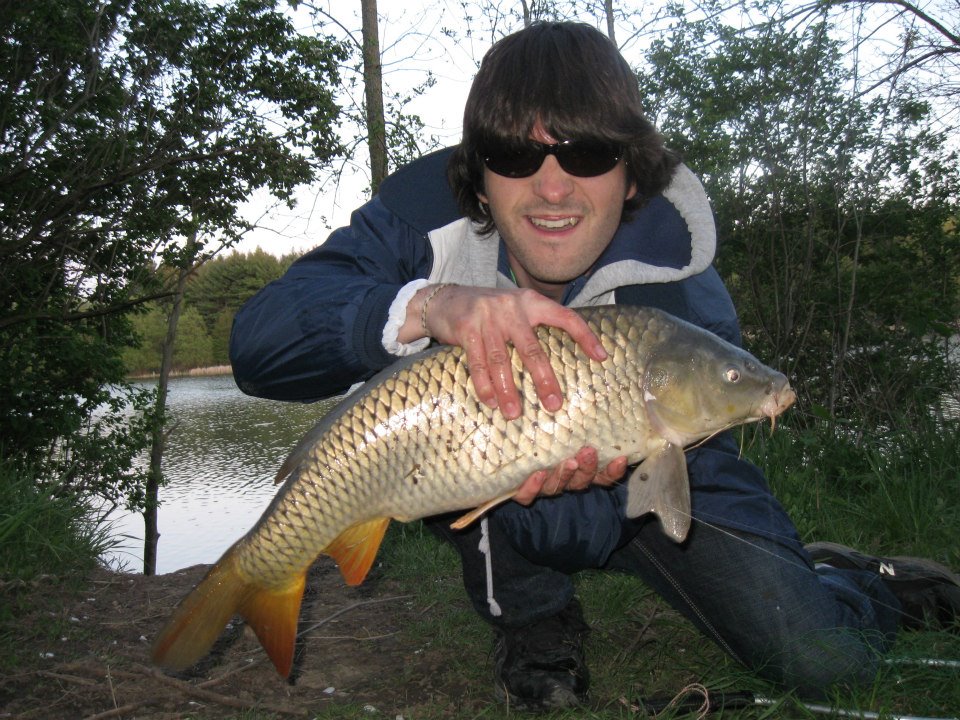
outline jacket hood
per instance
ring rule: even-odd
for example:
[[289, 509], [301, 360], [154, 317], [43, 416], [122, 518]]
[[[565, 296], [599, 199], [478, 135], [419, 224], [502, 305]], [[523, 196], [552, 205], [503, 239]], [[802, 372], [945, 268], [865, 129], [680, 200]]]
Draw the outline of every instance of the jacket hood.
[[[610, 244], [569, 303], [574, 306], [592, 305], [610, 302], [612, 290], [626, 285], [671, 282], [699, 274], [712, 264], [716, 250], [716, 232], [711, 206], [700, 181], [684, 164], [676, 169], [671, 183], [663, 193], [652, 198], [618, 229]], [[448, 148], [427, 155], [400, 169], [382, 183], [379, 194], [381, 202], [402, 220], [429, 239], [434, 253], [434, 263], [429, 280], [491, 287], [512, 285], [512, 281], [496, 270], [500, 244], [498, 234], [479, 235], [476, 224], [461, 215], [446, 178], [446, 167], [452, 149]], [[431, 198], [431, 203], [423, 203], [422, 198]]]

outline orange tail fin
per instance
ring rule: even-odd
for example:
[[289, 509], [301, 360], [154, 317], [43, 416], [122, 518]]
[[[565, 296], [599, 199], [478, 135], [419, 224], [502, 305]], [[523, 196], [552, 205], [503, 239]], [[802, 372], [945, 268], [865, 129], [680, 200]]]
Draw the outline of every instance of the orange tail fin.
[[292, 666], [298, 618], [307, 571], [292, 578], [288, 586], [279, 590], [259, 587], [244, 581], [237, 569], [232, 550], [226, 553], [176, 609], [173, 616], [154, 643], [152, 657], [156, 664], [175, 670], [185, 669], [200, 660], [209, 650], [229, 620], [236, 614], [243, 616], [255, 633], [281, 676], [288, 677]]

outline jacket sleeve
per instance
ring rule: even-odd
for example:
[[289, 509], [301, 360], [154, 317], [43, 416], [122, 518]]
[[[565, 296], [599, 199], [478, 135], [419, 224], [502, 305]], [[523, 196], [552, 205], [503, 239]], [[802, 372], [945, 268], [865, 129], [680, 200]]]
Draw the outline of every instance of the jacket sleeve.
[[396, 359], [382, 346], [382, 333], [392, 301], [403, 286], [414, 279], [428, 277], [433, 255], [427, 238], [389, 210], [377, 196], [352, 214], [350, 225], [333, 232], [324, 244], [297, 260], [282, 278], [267, 285], [245, 304], [235, 317], [230, 340], [230, 356], [236, 382], [243, 392], [265, 398], [290, 401], [312, 401], [343, 392], [353, 384], [365, 380]]

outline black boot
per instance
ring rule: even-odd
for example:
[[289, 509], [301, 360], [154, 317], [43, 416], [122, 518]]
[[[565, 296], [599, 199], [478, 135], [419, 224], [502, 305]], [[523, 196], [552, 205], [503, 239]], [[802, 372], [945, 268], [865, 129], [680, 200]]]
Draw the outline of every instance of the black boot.
[[584, 658], [583, 641], [589, 631], [578, 601], [574, 599], [558, 614], [521, 628], [503, 628], [496, 631], [494, 651], [494, 668], [498, 697], [517, 709], [534, 711], [577, 706], [586, 699], [589, 685], [589, 673]]

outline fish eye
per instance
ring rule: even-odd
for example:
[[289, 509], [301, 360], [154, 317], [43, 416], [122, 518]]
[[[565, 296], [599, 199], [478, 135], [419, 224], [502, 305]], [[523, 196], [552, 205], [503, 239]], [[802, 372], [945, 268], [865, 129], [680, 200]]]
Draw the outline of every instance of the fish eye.
[[731, 366], [726, 369], [724, 373], [724, 377], [727, 382], [733, 384], [738, 383], [741, 378], [741, 374], [739, 369]]

